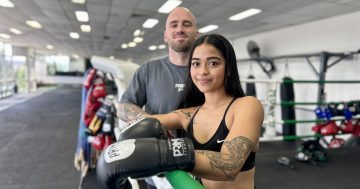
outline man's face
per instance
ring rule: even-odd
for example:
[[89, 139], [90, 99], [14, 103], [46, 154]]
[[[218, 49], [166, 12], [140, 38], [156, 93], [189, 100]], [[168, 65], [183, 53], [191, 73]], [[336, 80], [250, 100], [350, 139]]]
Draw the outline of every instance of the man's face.
[[194, 17], [190, 14], [190, 12], [186, 10], [181, 8], [177, 8], [169, 14], [166, 24], [166, 28], [164, 34], [164, 39], [168, 44], [171, 49], [177, 52], [187, 52], [189, 51], [191, 46], [196, 39], [198, 35], [197, 29]]

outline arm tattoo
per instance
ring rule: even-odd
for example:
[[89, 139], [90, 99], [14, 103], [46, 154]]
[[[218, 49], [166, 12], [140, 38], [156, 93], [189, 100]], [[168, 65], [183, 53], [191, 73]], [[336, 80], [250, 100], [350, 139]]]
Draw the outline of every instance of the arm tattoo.
[[240, 170], [239, 167], [242, 167], [253, 148], [254, 147], [254, 143], [250, 140], [247, 138], [241, 136], [237, 136], [239, 137], [236, 137], [230, 141], [224, 141], [223, 146], [224, 144], [228, 151], [226, 154], [212, 151], [206, 151], [204, 150], [196, 151], [196, 153], [205, 155], [209, 160], [210, 165], [213, 169], [217, 169], [224, 173], [227, 178], [235, 178]]
[[146, 117], [148, 114], [144, 112], [141, 108], [136, 105], [129, 103], [121, 103], [119, 104], [118, 105], [118, 111], [117, 113], [120, 120], [126, 123], [128, 123], [132, 121], [141, 119]]
[[180, 111], [188, 121], [189, 120], [190, 120], [192, 116], [193, 115], [189, 112], [187, 112], [182, 110], [178, 110], [173, 112], [179, 116], [181, 116]]
[[189, 112], [186, 112], [182, 110], [181, 111], [184, 115], [187, 120], [190, 120], [192, 116], [193, 115]]

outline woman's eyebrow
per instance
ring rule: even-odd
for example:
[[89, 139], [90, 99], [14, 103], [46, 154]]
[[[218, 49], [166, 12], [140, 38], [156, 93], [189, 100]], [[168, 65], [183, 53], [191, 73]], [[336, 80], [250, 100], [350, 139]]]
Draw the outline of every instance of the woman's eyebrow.
[[220, 57], [207, 57], [207, 60], [213, 59], [222, 60]]

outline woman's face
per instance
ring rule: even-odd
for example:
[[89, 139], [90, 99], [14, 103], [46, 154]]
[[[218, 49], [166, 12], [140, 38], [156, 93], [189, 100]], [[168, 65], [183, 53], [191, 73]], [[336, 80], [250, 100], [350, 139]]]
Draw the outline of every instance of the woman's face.
[[203, 44], [195, 48], [191, 61], [191, 65], [190, 69], [191, 77], [193, 82], [201, 92], [205, 93], [212, 92], [219, 90], [224, 90], [225, 62], [224, 58], [219, 50], [213, 46], [208, 44]]

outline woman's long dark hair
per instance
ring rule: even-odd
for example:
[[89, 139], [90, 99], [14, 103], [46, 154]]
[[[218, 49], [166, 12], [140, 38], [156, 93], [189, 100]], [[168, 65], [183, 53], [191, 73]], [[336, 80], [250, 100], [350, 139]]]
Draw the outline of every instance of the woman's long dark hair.
[[189, 59], [188, 65], [189, 67], [188, 76], [184, 90], [179, 100], [177, 109], [181, 108], [185, 108], [197, 106], [202, 105], [205, 101], [205, 97], [203, 93], [199, 90], [193, 82], [191, 78], [190, 72], [191, 66], [191, 61], [195, 48], [203, 44], [208, 44], [213, 46], [219, 50], [223, 56], [225, 60], [225, 75], [224, 84], [226, 93], [235, 98], [246, 96], [241, 86], [238, 72], [237, 67], [237, 63], [236, 56], [234, 50], [232, 46], [228, 40], [222, 36], [217, 34], [211, 34], [202, 36], [196, 40], [191, 49]]

